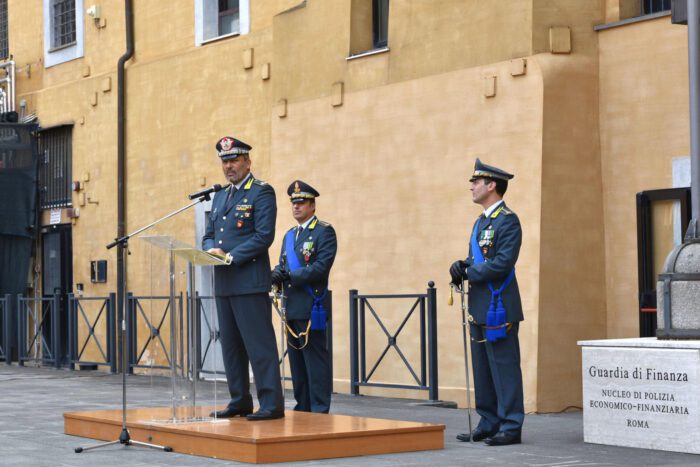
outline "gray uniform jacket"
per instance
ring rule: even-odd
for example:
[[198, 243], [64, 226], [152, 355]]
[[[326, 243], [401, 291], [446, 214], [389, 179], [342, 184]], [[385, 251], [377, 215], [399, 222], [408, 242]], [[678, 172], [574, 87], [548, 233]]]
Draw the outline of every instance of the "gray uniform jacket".
[[252, 175], [227, 203], [228, 194], [232, 187], [218, 192], [214, 197], [210, 214], [202, 244], [202, 249], [219, 248], [233, 256], [232, 265], [215, 267], [215, 289], [218, 296], [242, 295], [256, 293], [267, 293], [271, 290], [270, 265], [268, 250], [274, 239], [277, 208], [274, 189], [266, 183], [255, 179]]
[[[478, 324], [486, 324], [486, 319], [490, 304], [492, 293], [488, 286], [489, 281], [495, 288], [499, 288], [517, 262], [522, 241], [522, 232], [520, 223], [516, 214], [503, 203], [486, 219], [482, 214], [474, 228], [477, 232], [477, 237], [485, 262], [478, 264], [474, 264], [474, 258], [470, 240], [467, 274], [469, 283], [469, 293], [468, 297], [469, 311]], [[502, 291], [502, 299], [506, 312], [506, 321], [510, 323], [524, 320], [517, 279], [515, 279]]]
[[[310, 286], [316, 296], [320, 296], [328, 286], [329, 274], [337, 252], [337, 242], [335, 230], [331, 225], [315, 218], [309, 224], [299, 235], [295, 241], [294, 250], [301, 267], [290, 273], [291, 280], [284, 284], [287, 298], [286, 307], [286, 319], [291, 320], [309, 320], [313, 304], [313, 299], [305, 289], [306, 285]], [[286, 256], [286, 234], [280, 257], [280, 264], [274, 269], [279, 270], [282, 265], [289, 272]], [[326, 296], [324, 303], [326, 310], [330, 309], [330, 297]]]

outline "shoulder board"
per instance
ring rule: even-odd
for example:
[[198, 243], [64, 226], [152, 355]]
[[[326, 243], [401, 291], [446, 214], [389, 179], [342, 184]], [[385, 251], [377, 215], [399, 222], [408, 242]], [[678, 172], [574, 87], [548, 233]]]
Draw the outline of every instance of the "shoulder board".
[[502, 205], [494, 211], [490, 216], [493, 220], [495, 217], [496, 219], [499, 214], [510, 215], [514, 213], [506, 207]]
[[255, 179], [254, 178], [253, 183], [260, 186], [264, 186], [268, 184], [267, 182], [261, 180]]
[[323, 221], [320, 221], [319, 219], [319, 224], [325, 227], [327, 227], [331, 226], [331, 224], [327, 222]]

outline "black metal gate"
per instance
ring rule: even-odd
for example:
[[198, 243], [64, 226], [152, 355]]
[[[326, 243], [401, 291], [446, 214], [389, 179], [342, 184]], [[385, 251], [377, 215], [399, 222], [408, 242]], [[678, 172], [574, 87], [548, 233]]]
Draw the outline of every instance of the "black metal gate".
[[657, 305], [656, 285], [658, 275], [661, 271], [665, 257], [671, 252], [675, 242], [681, 241], [690, 220], [691, 205], [690, 188], [676, 188], [672, 189], [649, 190], [638, 193], [636, 199], [637, 213], [638, 274], [640, 337], [656, 337], [657, 321], [656, 317]]

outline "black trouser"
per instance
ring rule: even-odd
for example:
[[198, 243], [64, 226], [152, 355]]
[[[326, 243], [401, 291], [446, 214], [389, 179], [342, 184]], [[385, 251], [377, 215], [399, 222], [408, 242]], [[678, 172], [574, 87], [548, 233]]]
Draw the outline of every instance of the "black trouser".
[[252, 409], [253, 404], [250, 392], [248, 366], [249, 362], [252, 367], [260, 409], [276, 412], [284, 410], [284, 400], [280, 380], [279, 359], [275, 335], [271, 320], [271, 303], [267, 293], [258, 293], [248, 295], [216, 297], [222, 353], [230, 396], [229, 407], [241, 410]]
[[[288, 352], [295, 398], [296, 402], [295, 410], [300, 411], [323, 413], [328, 413], [331, 401], [331, 372], [330, 357], [327, 346], [326, 331], [310, 331], [308, 344], [301, 350], [294, 349], [302, 346], [306, 342], [304, 338], [297, 339], [288, 333]], [[308, 324], [308, 320], [290, 320], [287, 324], [298, 334], [305, 331]]]

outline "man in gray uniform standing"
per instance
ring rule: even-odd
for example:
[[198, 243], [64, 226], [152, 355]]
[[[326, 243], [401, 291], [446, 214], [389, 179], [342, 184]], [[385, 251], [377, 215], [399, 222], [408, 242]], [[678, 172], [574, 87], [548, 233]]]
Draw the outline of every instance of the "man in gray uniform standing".
[[[268, 250], [274, 239], [276, 216], [276, 200], [273, 188], [265, 182], [255, 179], [250, 172], [251, 163], [249, 153], [252, 147], [241, 141], [226, 135], [217, 142], [216, 148], [222, 163], [223, 173], [231, 184], [227, 189], [216, 192], [202, 244], [205, 251], [227, 257], [232, 264], [215, 268], [215, 291], [223, 358], [230, 396], [229, 406], [211, 415], [223, 418], [246, 416], [248, 420], [266, 420], [284, 417], [284, 400], [280, 381], [279, 358], [271, 317], [272, 312], [269, 292], [271, 288], [270, 265]], [[260, 409], [254, 413], [248, 370], [249, 361], [252, 367]]]
[[287, 298], [285, 322], [288, 346], [288, 352], [297, 411], [328, 413], [330, 408], [332, 387], [331, 358], [327, 345], [327, 321], [331, 303], [328, 287], [329, 274], [337, 252], [337, 240], [335, 230], [329, 223], [319, 220], [315, 214], [318, 191], [301, 180], [294, 180], [287, 190], [292, 206], [292, 214], [297, 224], [285, 234], [279, 263], [272, 272], [272, 282], [282, 289]]
[[523, 319], [522, 305], [514, 268], [519, 255], [522, 239], [521, 225], [517, 215], [505, 205], [503, 198], [513, 174], [483, 163], [477, 158], [471, 180], [472, 201], [485, 209], [474, 224], [469, 245], [469, 256], [464, 260], [455, 261], [450, 269], [453, 284], [461, 286], [463, 280], [468, 280], [468, 296], [472, 365], [474, 374], [476, 411], [481, 417], [479, 424], [471, 433], [460, 434], [456, 437], [462, 441], [482, 441], [491, 446], [500, 446], [520, 443], [524, 414], [523, 389], [518, 334], [519, 324]]

